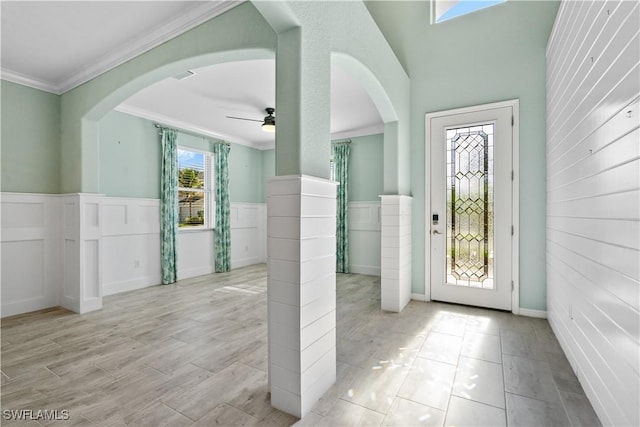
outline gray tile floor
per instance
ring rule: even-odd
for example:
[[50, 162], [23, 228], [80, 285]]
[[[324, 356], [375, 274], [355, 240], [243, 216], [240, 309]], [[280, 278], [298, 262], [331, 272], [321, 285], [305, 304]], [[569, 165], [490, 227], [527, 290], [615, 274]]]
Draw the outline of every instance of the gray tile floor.
[[1, 320], [2, 409], [69, 409], [70, 421], [19, 423], [3, 420], [2, 425], [123, 425], [138, 426], [289, 425], [507, 425], [530, 426], [600, 425], [547, 322], [500, 312], [438, 303], [411, 302], [401, 314], [380, 312], [380, 283], [377, 277], [357, 275], [338, 275], [337, 335], [338, 381], [302, 421], [269, 407], [267, 384], [266, 272], [263, 264], [220, 274], [186, 280], [172, 286], [159, 286], [107, 297], [103, 310], [81, 316], [58, 308]]

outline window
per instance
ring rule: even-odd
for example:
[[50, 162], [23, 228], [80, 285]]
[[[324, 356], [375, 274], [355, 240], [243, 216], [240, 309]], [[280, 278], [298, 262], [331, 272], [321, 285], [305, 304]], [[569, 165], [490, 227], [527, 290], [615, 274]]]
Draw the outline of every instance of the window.
[[505, 2], [507, 0], [432, 0], [432, 23], [438, 23], [474, 12], [486, 8]]
[[178, 191], [179, 225], [180, 229], [195, 228], [213, 228], [213, 211], [212, 158], [212, 154], [197, 151], [192, 149], [178, 148]]

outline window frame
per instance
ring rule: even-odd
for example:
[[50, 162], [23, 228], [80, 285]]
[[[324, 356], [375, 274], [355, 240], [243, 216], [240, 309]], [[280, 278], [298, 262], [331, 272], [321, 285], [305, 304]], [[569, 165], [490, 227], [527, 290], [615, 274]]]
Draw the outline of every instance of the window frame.
[[180, 187], [179, 179], [180, 171], [179, 160], [177, 167], [176, 192], [177, 204], [180, 205], [179, 200], [180, 191], [204, 193], [204, 224], [200, 225], [193, 225], [181, 226], [180, 219], [180, 214], [178, 214], [177, 223], [179, 232], [192, 232], [208, 230], [213, 230], [215, 227], [215, 192], [214, 169], [214, 153], [204, 150], [182, 145], [178, 145], [176, 150], [202, 154], [204, 157], [204, 188], [200, 189], [196, 189], [185, 187]]

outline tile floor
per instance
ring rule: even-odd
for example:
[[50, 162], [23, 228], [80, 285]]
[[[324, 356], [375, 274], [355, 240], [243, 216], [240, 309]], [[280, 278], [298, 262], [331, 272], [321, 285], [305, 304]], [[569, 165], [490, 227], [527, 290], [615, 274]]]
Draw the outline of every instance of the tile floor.
[[68, 421], [15, 422], [3, 420], [2, 425], [203, 426], [226, 425], [397, 425], [567, 426], [600, 424], [546, 321], [520, 317], [501, 312], [437, 303], [411, 302], [401, 314], [380, 312], [380, 278], [360, 275], [338, 275], [337, 318], [338, 381], [302, 421], [269, 407], [267, 387], [266, 266], [258, 265], [220, 274], [181, 281], [176, 285], [162, 286], [106, 297], [101, 311], [81, 316], [58, 308], [1, 320], [2, 391], [2, 409], [68, 409], [72, 418]]

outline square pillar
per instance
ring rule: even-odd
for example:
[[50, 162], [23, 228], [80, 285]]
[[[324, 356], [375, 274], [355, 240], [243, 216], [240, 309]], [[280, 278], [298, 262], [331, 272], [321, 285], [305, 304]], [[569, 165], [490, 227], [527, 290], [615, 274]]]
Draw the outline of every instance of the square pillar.
[[61, 305], [70, 310], [80, 313], [84, 313], [97, 310], [102, 308], [101, 241], [101, 208], [103, 196], [92, 194], [68, 194], [63, 196], [63, 226], [62, 230], [63, 279]]
[[381, 308], [386, 311], [401, 312], [410, 300], [412, 285], [411, 277], [412, 273], [412, 197], [403, 195], [381, 195]]
[[269, 379], [272, 406], [297, 417], [302, 417], [308, 413], [318, 400], [336, 381], [336, 191], [337, 183], [325, 179], [302, 175], [275, 176], [268, 180], [268, 213], [268, 289]]

